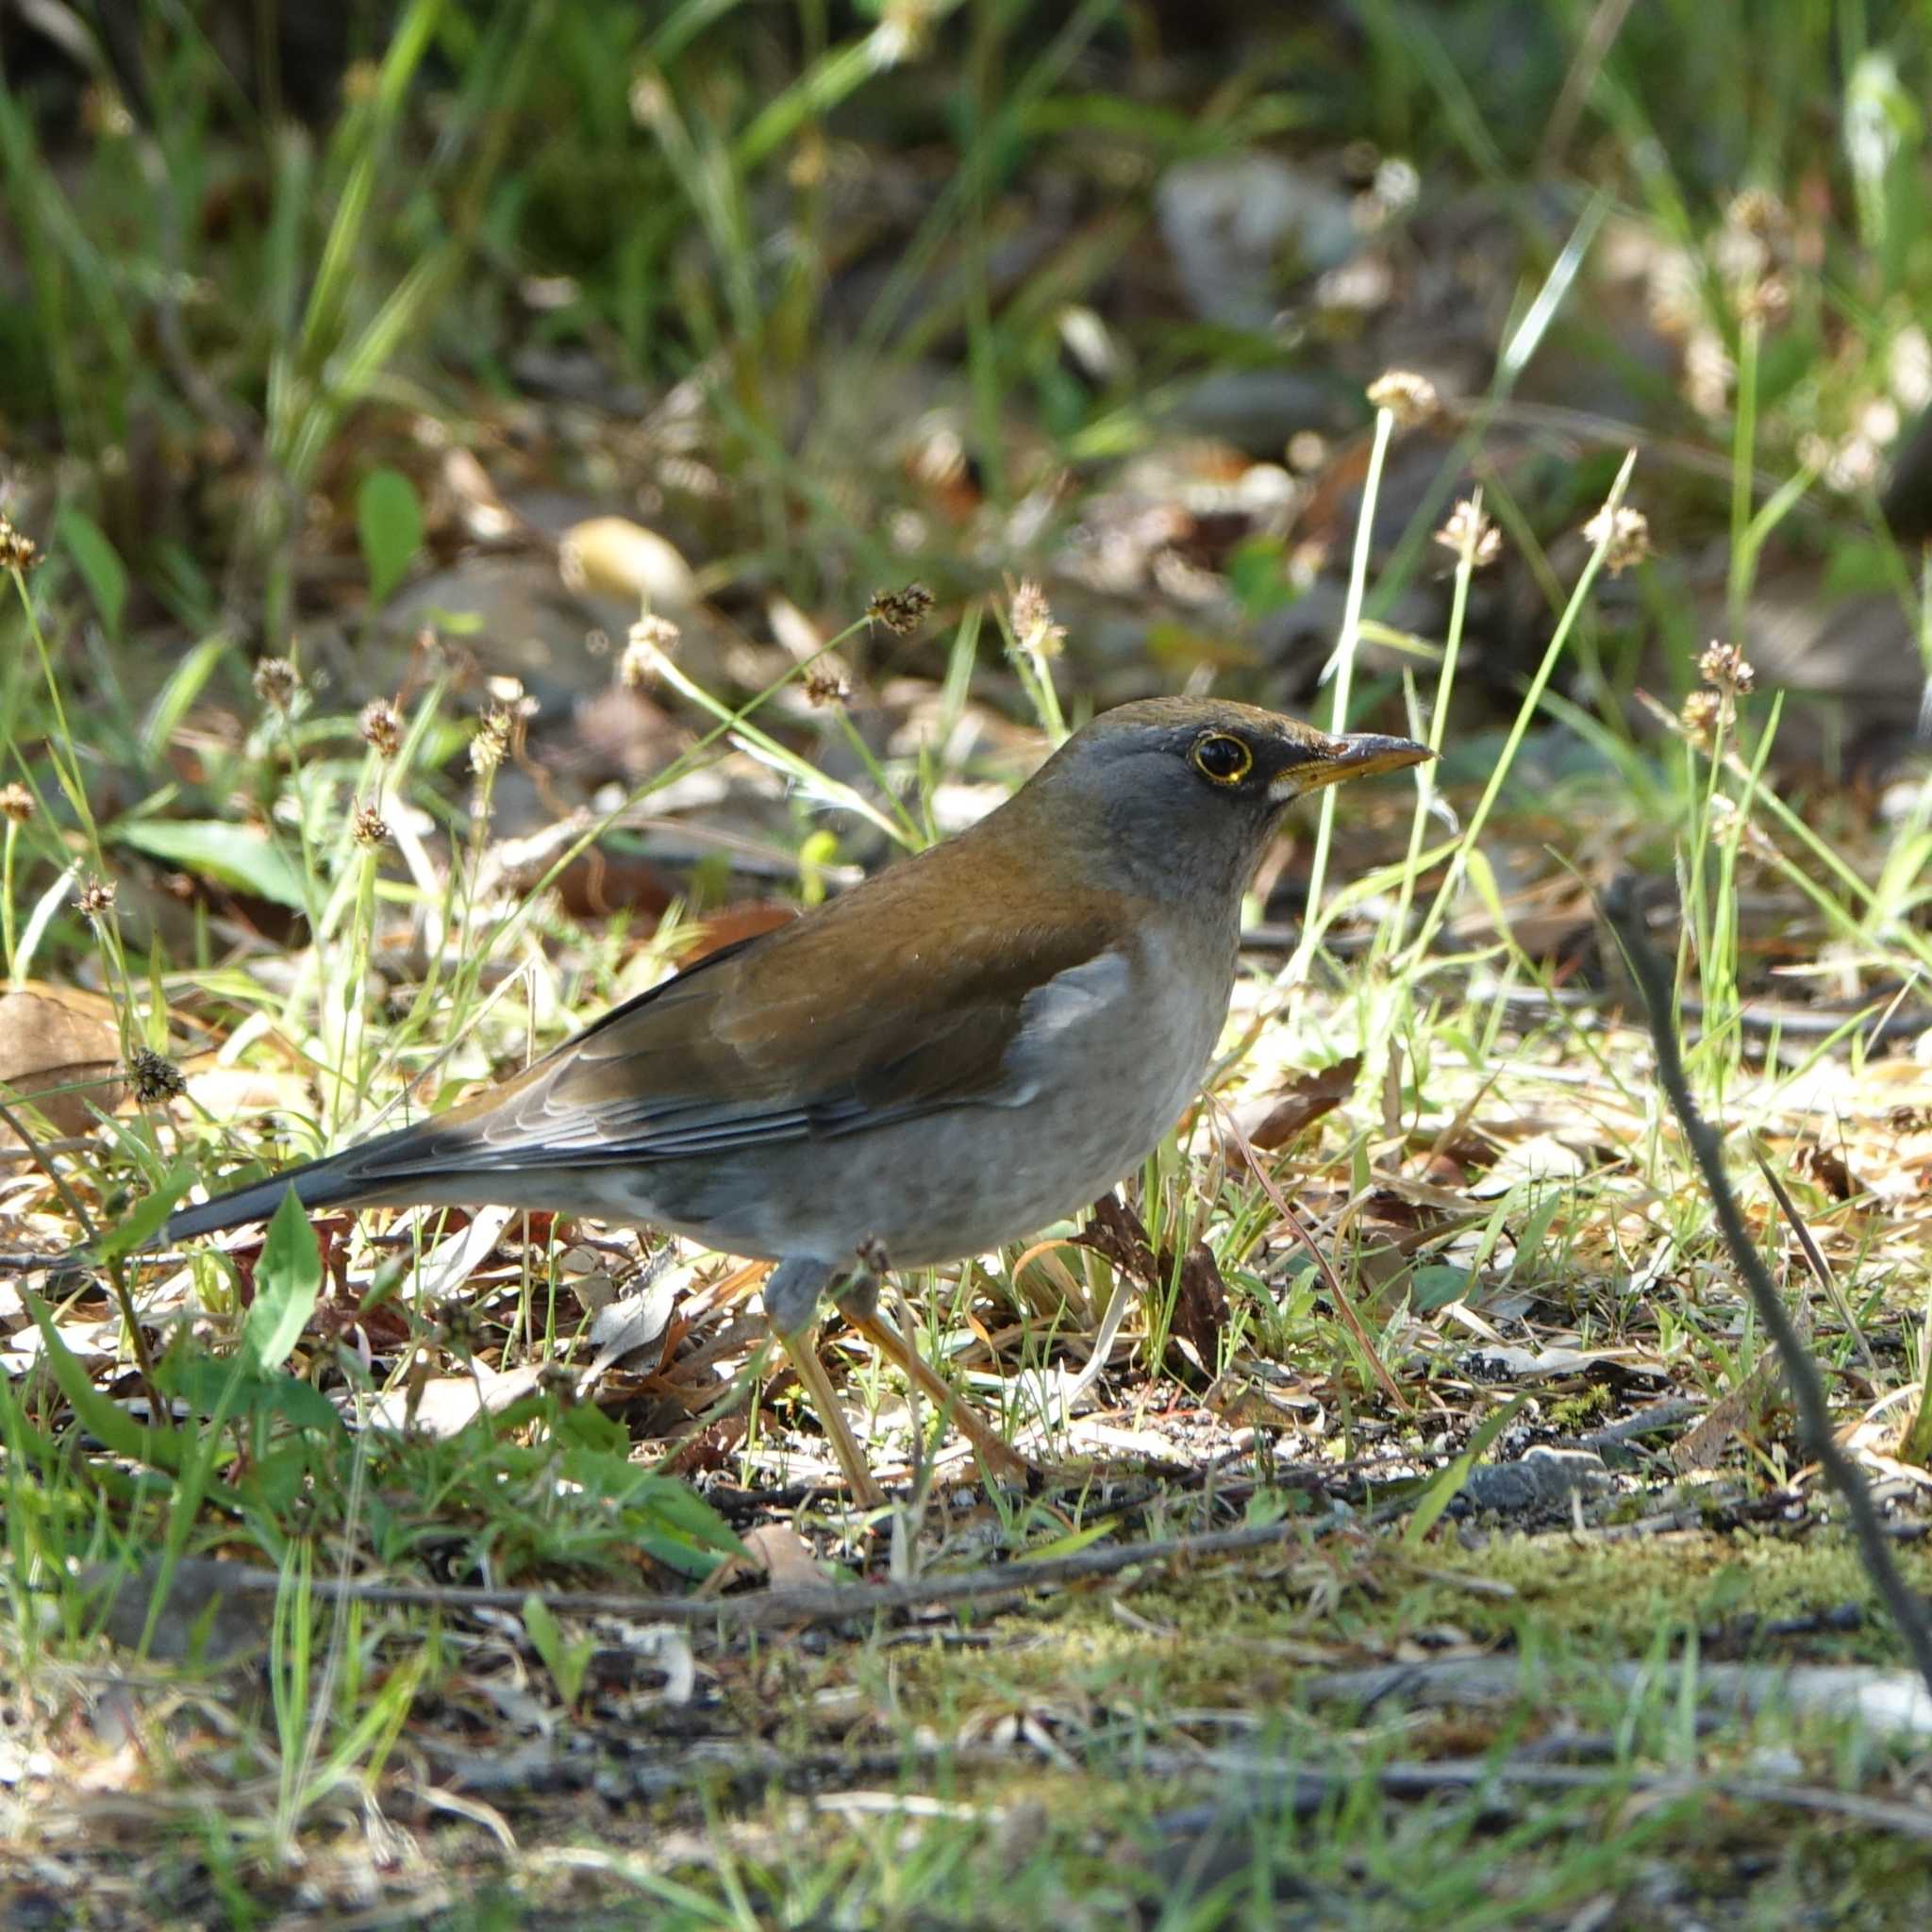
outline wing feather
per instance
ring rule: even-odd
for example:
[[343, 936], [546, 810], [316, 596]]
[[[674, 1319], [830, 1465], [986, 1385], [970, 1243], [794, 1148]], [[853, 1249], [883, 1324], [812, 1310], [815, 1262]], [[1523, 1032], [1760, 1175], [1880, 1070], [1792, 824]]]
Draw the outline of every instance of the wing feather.
[[946, 898], [948, 845], [803, 920], [727, 949], [616, 1009], [513, 1081], [425, 1124], [409, 1160], [391, 1157], [389, 1174], [613, 1165], [694, 1158], [764, 1144], [860, 1133], [951, 1106], [1014, 1106], [1037, 1090], [1028, 1046], [1121, 994], [1128, 977], [1118, 908], [1092, 891], [1011, 908], [1011, 916], [974, 921], [969, 942], [935, 949], [932, 896]]

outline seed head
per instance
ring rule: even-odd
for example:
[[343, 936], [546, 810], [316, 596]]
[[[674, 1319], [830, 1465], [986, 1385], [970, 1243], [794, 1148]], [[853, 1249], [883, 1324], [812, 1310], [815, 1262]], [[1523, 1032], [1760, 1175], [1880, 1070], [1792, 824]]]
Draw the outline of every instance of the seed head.
[[39, 558], [38, 546], [30, 537], [16, 528], [7, 517], [0, 515], [0, 570], [14, 570], [25, 572], [34, 566]]
[[1613, 512], [1607, 506], [1597, 512], [1583, 527], [1582, 534], [1592, 546], [1603, 545], [1605, 568], [1614, 576], [1652, 555], [1646, 516], [1629, 506], [1619, 506]]
[[186, 1091], [186, 1080], [180, 1069], [175, 1062], [149, 1047], [143, 1046], [135, 1050], [128, 1063], [130, 1081], [136, 1096], [142, 1102], [151, 1104], [160, 1103], [179, 1095]]
[[0, 816], [16, 824], [25, 824], [36, 814], [37, 803], [32, 792], [25, 784], [15, 781], [0, 787]]
[[1066, 627], [1055, 622], [1045, 594], [1037, 581], [1025, 578], [1012, 593], [1008, 616], [1017, 648], [1036, 658], [1048, 658], [1060, 655], [1067, 633]]
[[479, 777], [488, 776], [495, 771], [507, 755], [509, 747], [514, 721], [510, 710], [504, 705], [491, 705], [483, 714], [471, 742], [469, 755], [473, 771]]
[[260, 701], [284, 713], [288, 710], [300, 686], [300, 676], [293, 664], [286, 658], [271, 657], [258, 660], [254, 670], [252, 683], [256, 694]]
[[643, 687], [658, 675], [661, 665], [677, 644], [681, 635], [678, 625], [669, 620], [654, 614], [645, 614], [630, 625], [618, 667], [619, 677], [626, 687], [635, 690]]
[[1790, 214], [1776, 195], [1759, 186], [1742, 190], [1733, 197], [1724, 214], [1724, 225], [1741, 232], [1766, 238], [1780, 234], [1790, 226]]
[[1789, 316], [1792, 300], [1791, 283], [1783, 274], [1774, 273], [1760, 277], [1740, 291], [1738, 304], [1740, 316], [1747, 320], [1755, 320], [1766, 328], [1774, 328]]
[[113, 883], [97, 876], [90, 876], [80, 886], [74, 903], [76, 910], [92, 921], [99, 922], [110, 911], [115, 903], [116, 888]]
[[1398, 369], [1387, 371], [1369, 385], [1366, 392], [1368, 400], [1375, 409], [1388, 411], [1401, 427], [1410, 427], [1427, 421], [1437, 414], [1441, 407], [1440, 396], [1433, 383], [1426, 377], [1415, 372]]
[[394, 758], [399, 749], [402, 732], [402, 722], [396, 707], [387, 699], [377, 698], [367, 704], [359, 713], [358, 727], [361, 736], [384, 760]]
[[875, 590], [864, 612], [868, 619], [881, 625], [896, 636], [909, 636], [916, 633], [936, 602], [934, 594], [924, 584], [914, 581], [896, 591]]
[[1703, 689], [1692, 692], [1685, 699], [1680, 715], [1680, 724], [1687, 738], [1701, 749], [1709, 750], [1714, 743], [1719, 728], [1729, 721], [1731, 705], [1724, 692], [1710, 689]]
[[1483, 568], [1493, 562], [1500, 554], [1502, 543], [1501, 532], [1491, 520], [1473, 501], [1464, 499], [1457, 504], [1442, 526], [1435, 534], [1435, 541], [1461, 559], [1466, 558], [1474, 570]]
[[1707, 685], [1729, 696], [1748, 695], [1755, 688], [1755, 669], [1743, 656], [1740, 647], [1734, 643], [1714, 640], [1701, 655], [1698, 663], [1699, 674]]
[[844, 705], [850, 699], [852, 688], [850, 681], [843, 674], [836, 670], [816, 668], [808, 673], [803, 682], [803, 690], [808, 702], [815, 708]]
[[375, 806], [367, 802], [357, 805], [352, 817], [352, 835], [356, 843], [366, 848], [374, 848], [388, 842], [391, 837], [391, 828]]

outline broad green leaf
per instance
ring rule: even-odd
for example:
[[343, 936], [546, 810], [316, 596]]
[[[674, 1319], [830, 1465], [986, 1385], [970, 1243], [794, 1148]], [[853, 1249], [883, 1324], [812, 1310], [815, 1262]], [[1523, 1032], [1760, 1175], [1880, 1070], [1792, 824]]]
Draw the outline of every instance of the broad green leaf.
[[1463, 1268], [1447, 1264], [1429, 1264], [1417, 1269], [1411, 1278], [1410, 1292], [1412, 1311], [1419, 1315], [1435, 1312], [1464, 1297], [1472, 1285], [1471, 1272]]
[[139, 819], [119, 821], [107, 829], [105, 837], [191, 873], [299, 910], [306, 904], [298, 873], [285, 853], [262, 832], [247, 825], [210, 821], [174, 821]]
[[697, 1546], [726, 1554], [740, 1554], [744, 1546], [724, 1518], [706, 1500], [681, 1481], [669, 1477], [653, 1477], [648, 1485], [641, 1487], [631, 1499], [665, 1527]]
[[367, 474], [358, 491], [358, 535], [368, 572], [371, 602], [380, 606], [399, 585], [421, 548], [424, 536], [424, 516], [416, 491], [408, 477], [393, 469], [380, 468]]
[[23, 1287], [21, 1296], [42, 1337], [42, 1356], [59, 1389], [83, 1426], [112, 1454], [162, 1469], [178, 1468], [181, 1440], [174, 1431], [142, 1426], [95, 1388], [85, 1367], [62, 1341], [51, 1315], [37, 1294]]
[[322, 1281], [321, 1257], [313, 1228], [291, 1186], [270, 1222], [263, 1251], [256, 1271], [256, 1297], [247, 1313], [242, 1340], [256, 1366], [265, 1373], [277, 1369], [286, 1361], [316, 1307]]
[[71, 556], [98, 609], [104, 628], [114, 639], [120, 638], [128, 587], [127, 572], [112, 544], [97, 525], [80, 510], [69, 505], [59, 515], [56, 526], [60, 546]]
[[246, 1371], [237, 1375], [228, 1362], [196, 1354], [170, 1363], [163, 1374], [165, 1386], [205, 1416], [279, 1418], [300, 1428], [341, 1434], [345, 1428], [341, 1418], [328, 1399], [312, 1385], [291, 1374], [258, 1374]]

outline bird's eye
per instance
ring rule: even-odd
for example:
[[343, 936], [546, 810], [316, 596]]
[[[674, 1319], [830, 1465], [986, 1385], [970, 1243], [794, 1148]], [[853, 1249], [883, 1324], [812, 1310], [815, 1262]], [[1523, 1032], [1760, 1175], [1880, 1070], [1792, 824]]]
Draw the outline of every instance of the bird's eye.
[[1252, 768], [1253, 755], [1248, 745], [1239, 738], [1224, 733], [1210, 733], [1202, 737], [1193, 747], [1192, 759], [1197, 769], [1211, 781], [1223, 785], [1233, 785], [1244, 778]]

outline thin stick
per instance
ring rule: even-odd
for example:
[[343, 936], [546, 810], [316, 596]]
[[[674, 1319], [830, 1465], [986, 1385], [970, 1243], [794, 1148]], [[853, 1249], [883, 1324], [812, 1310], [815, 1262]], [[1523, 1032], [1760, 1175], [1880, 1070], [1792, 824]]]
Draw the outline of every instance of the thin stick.
[[1762, 1149], [1754, 1143], [1753, 1150], [1757, 1165], [1788, 1222], [1811, 1272], [1830, 1298], [1839, 1316], [1854, 1341], [1868, 1369], [1875, 1369], [1875, 1358], [1859, 1324], [1843, 1294], [1825, 1257], [1789, 1192], [1766, 1158]]
[[[1287, 1521], [1162, 1541], [1095, 1547], [1057, 1557], [1016, 1561], [954, 1573], [934, 1573], [900, 1583], [787, 1587], [714, 1599], [607, 1591], [536, 1592], [553, 1613], [571, 1615], [610, 1615], [729, 1629], [831, 1623], [912, 1608], [985, 1601], [1117, 1574], [1127, 1569], [1287, 1546], [1296, 1538], [1320, 1536], [1330, 1524]], [[410, 1584], [318, 1577], [311, 1588], [316, 1598], [449, 1610], [519, 1609], [532, 1592], [522, 1590]], [[203, 1596], [274, 1594], [284, 1582], [278, 1570], [199, 1558], [177, 1566], [177, 1580], [194, 1587]]]
[[1633, 876], [1621, 875], [1602, 900], [1604, 914], [1623, 950], [1644, 1005], [1656, 1050], [1658, 1077], [1704, 1177], [1725, 1244], [1762, 1323], [1777, 1346], [1798, 1410], [1804, 1444], [1843, 1499], [1865, 1568], [1901, 1632], [1914, 1665], [1932, 1690], [1932, 1616], [1897, 1569], [1882, 1524], [1860, 1472], [1838, 1445], [1823, 1382], [1750, 1237], [1727, 1176], [1720, 1139], [1700, 1114], [1690, 1091], [1671, 1008], [1671, 981], [1646, 936]]

